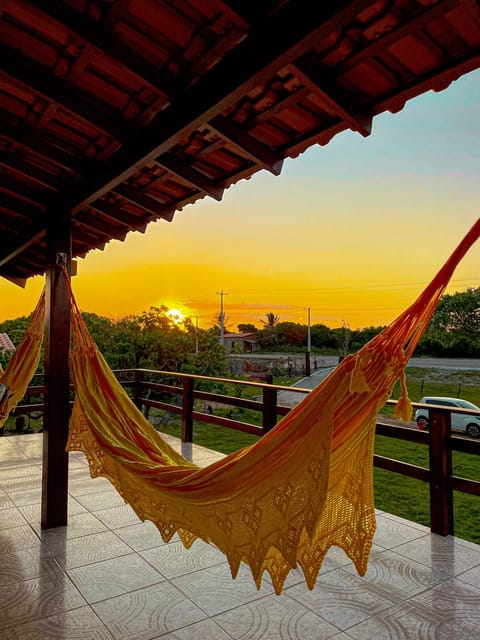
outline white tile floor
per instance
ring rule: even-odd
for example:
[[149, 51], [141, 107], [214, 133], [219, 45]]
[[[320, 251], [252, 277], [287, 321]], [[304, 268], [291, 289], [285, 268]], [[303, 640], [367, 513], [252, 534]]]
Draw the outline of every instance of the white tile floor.
[[[480, 546], [451, 537], [443, 538], [430, 533], [429, 529], [382, 512], [377, 515], [378, 529], [366, 577], [360, 578], [342, 551], [334, 548], [329, 552], [314, 590], [308, 591], [299, 572], [291, 573], [282, 596], [275, 596], [267, 577], [258, 592], [246, 567], [232, 581], [225, 558], [216, 549], [197, 541], [188, 552], [176, 538], [165, 545], [151, 522], [141, 523], [104, 478], [91, 480], [83, 454], [70, 454], [69, 527], [42, 531], [40, 527], [41, 434], [0, 437], [0, 639], [5, 640], [110, 640], [114, 639], [149, 640], [157, 639], [196, 640], [319, 640], [324, 639], [355, 640], [475, 640], [480, 637]], [[195, 461], [205, 465], [220, 455], [197, 446], [183, 447], [184, 456], [190, 453]]]

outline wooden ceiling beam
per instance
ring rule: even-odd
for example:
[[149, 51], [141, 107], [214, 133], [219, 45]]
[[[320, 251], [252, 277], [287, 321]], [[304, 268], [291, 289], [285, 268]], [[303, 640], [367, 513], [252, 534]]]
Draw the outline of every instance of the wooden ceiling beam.
[[45, 258], [45, 245], [41, 245], [40, 251], [37, 246], [31, 247], [15, 260], [15, 267], [13, 272], [9, 265], [2, 267], [4, 271], [20, 278], [27, 277], [32, 274], [32, 272], [38, 273], [39, 271], [38, 264], [44, 262]]
[[19, 55], [10, 48], [0, 43], [0, 69], [13, 80], [22, 83], [47, 100], [59, 105], [71, 113], [75, 117], [84, 119], [107, 134], [121, 141], [129, 135], [133, 135], [137, 128], [127, 121], [121, 119], [114, 113], [108, 114], [97, 106], [90, 105], [74, 88], [66, 88], [63, 80], [53, 77], [47, 70], [35, 65]]
[[327, 144], [333, 137], [347, 128], [345, 122], [339, 118], [337, 121], [332, 123], [329, 127], [325, 128], [325, 126], [320, 127], [316, 130], [311, 131], [307, 134], [296, 138], [293, 142], [286, 146], [283, 150], [288, 156], [294, 157], [304, 152], [308, 148], [316, 144], [323, 146]]
[[0, 165], [9, 168], [22, 175], [53, 191], [57, 191], [59, 187], [60, 182], [59, 178], [41, 168], [28, 163], [19, 153], [9, 153], [0, 149]]
[[116, 226], [109, 224], [102, 220], [97, 216], [92, 216], [83, 211], [76, 213], [75, 217], [72, 220], [77, 222], [86, 227], [107, 236], [108, 237], [122, 240], [126, 237], [127, 231], [123, 226]]
[[221, 202], [223, 195], [224, 187], [213, 181], [189, 164], [170, 153], [167, 153], [155, 159], [155, 163], [162, 167], [171, 173], [183, 179], [189, 184], [210, 196], [216, 200]]
[[[24, 276], [28, 277], [27, 274], [31, 274], [32, 270], [36, 271], [35, 265], [38, 260], [39, 252], [30, 249], [27, 256], [26, 252], [15, 261], [15, 267], [13, 271], [9, 265], [0, 268], [0, 275], [6, 277], [5, 273], [22, 280]], [[44, 256], [40, 257], [44, 259]]]
[[480, 49], [477, 53], [466, 56], [455, 65], [447, 65], [442, 69], [436, 69], [434, 73], [427, 73], [423, 77], [412, 82], [401, 91], [396, 92], [390, 97], [384, 97], [372, 106], [372, 111], [375, 115], [388, 111], [394, 113], [400, 110], [407, 101], [427, 91], [432, 90], [438, 91], [446, 87], [461, 76], [480, 67]]
[[87, 170], [92, 167], [93, 163], [82, 158], [75, 157], [48, 141], [48, 132], [40, 127], [31, 127], [22, 122], [18, 127], [13, 127], [4, 122], [0, 122], [0, 136], [12, 143], [16, 146], [20, 146], [33, 152], [64, 169], [79, 174]]
[[[335, 68], [335, 76], [340, 76], [344, 74], [361, 63], [374, 58], [376, 54], [383, 51], [396, 42], [409, 35], [413, 32], [419, 31], [430, 22], [437, 18], [441, 18], [444, 14], [453, 9], [458, 8], [459, 3], [458, 0], [439, 0], [441, 1], [426, 8], [420, 13], [390, 31], [379, 37], [370, 44], [348, 57], [345, 61], [338, 64]], [[466, 4], [467, 0], [463, 0], [462, 4]]]
[[111, 191], [116, 194], [128, 200], [143, 209], [150, 213], [151, 219], [163, 218], [170, 221], [173, 218], [174, 212], [172, 208], [160, 203], [155, 199], [145, 194], [138, 192], [134, 189], [123, 184], [121, 184]]
[[252, 120], [249, 120], [249, 125], [253, 126], [259, 123], [268, 121], [274, 117], [278, 113], [280, 113], [294, 105], [311, 92], [306, 86], [300, 86], [294, 91], [282, 97], [266, 109], [255, 114]]
[[75, 247], [78, 252], [81, 256], [85, 256], [90, 250], [97, 248], [104, 248], [111, 238], [98, 232], [94, 233], [89, 229], [81, 225], [75, 224], [72, 230], [75, 239], [74, 244], [72, 244], [72, 249]]
[[12, 275], [9, 275], [8, 272], [4, 272], [1, 268], [0, 270], [0, 277], [1, 277], [13, 283], [22, 288], [25, 288], [27, 280], [27, 277], [24, 278]]
[[465, 9], [469, 14], [477, 27], [480, 26], [480, 8], [476, 0], [463, 0], [462, 4]]
[[[0, 191], [0, 206], [10, 211], [19, 217], [29, 220], [37, 215], [41, 214], [41, 209], [28, 202], [23, 201], [8, 193]], [[0, 178], [0, 187], [9, 183], [7, 181], [3, 182]]]
[[329, 111], [332, 111], [347, 123], [352, 130], [359, 132], [362, 136], [366, 137], [371, 134], [372, 126], [372, 115], [366, 112], [362, 113], [357, 111], [346, 93], [342, 93], [330, 78], [321, 78], [307, 60], [302, 60], [290, 65], [296, 77], [306, 86], [319, 96], [326, 105]]
[[85, 14], [72, 9], [62, 0], [29, 0], [31, 4], [35, 5], [41, 12], [57, 22], [67, 27], [72, 34], [77, 36], [86, 43], [122, 65], [141, 78], [153, 88], [164, 95], [166, 101], [175, 88], [166, 73], [160, 70], [146, 58], [136, 53], [117, 38], [112, 30], [106, 29], [104, 24], [91, 19]]
[[280, 155], [273, 152], [265, 145], [249, 134], [243, 129], [232, 121], [219, 114], [208, 122], [208, 126], [222, 137], [238, 148], [254, 162], [260, 165], [275, 175], [280, 175], [283, 163], [283, 159]]
[[245, 0], [223, 0], [221, 5], [225, 5], [237, 15], [241, 17], [245, 22], [251, 25], [257, 24], [262, 20], [264, 20], [270, 8], [271, 4], [268, 2], [245, 2]]
[[235, 46], [245, 35], [245, 29], [238, 26], [236, 26], [228, 32], [228, 35], [224, 35], [216, 44], [203, 55], [189, 68], [186, 76], [182, 77], [184, 83], [189, 84], [193, 78], [204, 75], [217, 61], [225, 51]]
[[127, 227], [127, 230], [134, 229], [142, 233], [145, 232], [147, 225], [150, 220], [150, 216], [147, 218], [140, 218], [121, 209], [119, 205], [111, 203], [103, 199], [98, 199], [89, 205], [89, 207], [114, 221]]
[[6, 246], [0, 242], [0, 268], [11, 260], [19, 255], [41, 239], [45, 234], [45, 225], [44, 220], [33, 225], [33, 229], [28, 230], [19, 235], [16, 240], [14, 247], [11, 242]]
[[[130, 11], [131, 0], [116, 0], [113, 2], [109, 2], [102, 10], [103, 14], [101, 20], [102, 26], [108, 30], [115, 31], [118, 24], [125, 23], [139, 33], [142, 40], [149, 42], [162, 49], [170, 57], [170, 61], [181, 65], [181, 61], [183, 54], [181, 46], [169, 35], [164, 32], [160, 34], [158, 29], [151, 25], [149, 21], [145, 21]], [[163, 15], [170, 14], [174, 21], [181, 20], [183, 27], [187, 30], [192, 27], [192, 23], [188, 18], [185, 22], [185, 17], [180, 17], [179, 13], [173, 9], [168, 8], [171, 2], [167, 3], [164, 2], [162, 8]], [[171, 89], [168, 93], [173, 93], [178, 90], [178, 86], [170, 84]]]
[[45, 195], [40, 191], [29, 188], [25, 183], [17, 179], [10, 174], [8, 176], [4, 171], [0, 171], [0, 188], [18, 198], [19, 205], [21, 206], [25, 203], [30, 203], [30, 206], [35, 206], [39, 209], [45, 211], [49, 203], [49, 196], [45, 197]]

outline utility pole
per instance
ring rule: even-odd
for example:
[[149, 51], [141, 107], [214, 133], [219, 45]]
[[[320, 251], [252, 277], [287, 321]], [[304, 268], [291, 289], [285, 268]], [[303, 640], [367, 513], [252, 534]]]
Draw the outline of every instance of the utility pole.
[[310, 311], [310, 307], [308, 307], [308, 311], [307, 340], [306, 365], [306, 376], [310, 377], [311, 373], [311, 332]]
[[227, 293], [222, 290], [220, 292], [216, 292], [220, 297], [221, 300], [220, 307], [219, 322], [220, 320], [220, 343], [223, 347], [224, 345], [224, 322], [225, 318], [224, 311], [224, 305], [223, 300], [225, 295], [229, 295]]

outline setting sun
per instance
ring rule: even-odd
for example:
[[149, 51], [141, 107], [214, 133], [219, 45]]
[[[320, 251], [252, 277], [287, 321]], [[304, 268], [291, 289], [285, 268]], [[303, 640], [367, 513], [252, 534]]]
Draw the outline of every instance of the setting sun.
[[184, 315], [180, 310], [172, 308], [168, 310], [166, 315], [176, 324], [183, 322], [185, 316]]

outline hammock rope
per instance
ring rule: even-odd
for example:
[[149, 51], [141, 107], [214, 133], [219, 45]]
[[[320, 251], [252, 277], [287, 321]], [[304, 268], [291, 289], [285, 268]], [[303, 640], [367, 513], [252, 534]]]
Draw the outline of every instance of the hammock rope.
[[206, 468], [200, 468], [176, 453], [161, 437], [128, 397], [92, 341], [74, 299], [68, 275], [64, 272], [72, 309], [72, 339], [70, 362], [76, 393], [67, 450], [83, 450], [89, 460], [91, 476], [106, 476], [142, 520], [152, 520], [166, 542], [176, 533], [188, 549], [197, 537], [213, 544], [225, 554], [234, 578], [242, 562], [248, 565], [259, 589], [264, 571], [269, 572], [276, 593], [280, 594], [289, 570], [301, 566], [308, 588], [313, 588], [325, 555], [332, 544], [341, 547], [351, 559], [360, 575], [365, 574], [376, 525], [373, 496], [373, 442], [377, 414], [391, 394], [395, 382], [400, 378], [402, 394], [397, 406], [397, 416], [407, 420], [411, 419], [411, 407], [405, 383], [405, 369], [459, 261], [480, 235], [480, 218], [418, 299], [390, 325], [358, 352], [344, 359], [328, 377], [255, 444], [230, 455]]

